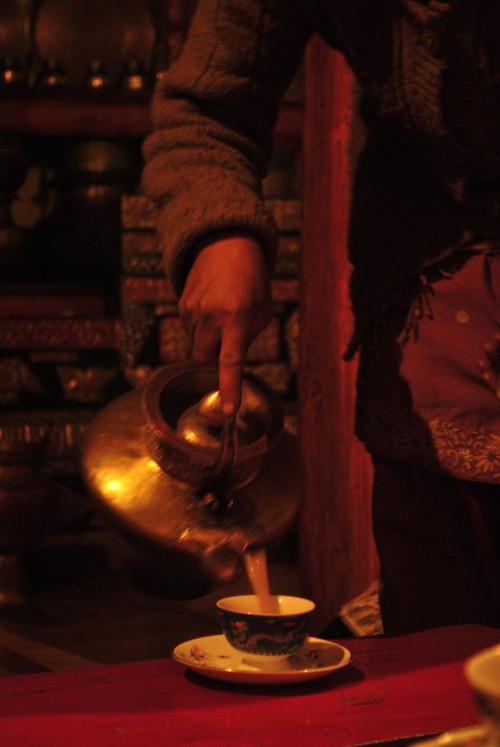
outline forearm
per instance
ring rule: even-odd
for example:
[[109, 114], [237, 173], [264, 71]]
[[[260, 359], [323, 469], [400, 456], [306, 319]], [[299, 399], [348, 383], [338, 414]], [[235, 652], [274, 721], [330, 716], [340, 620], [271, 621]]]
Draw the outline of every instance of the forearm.
[[208, 235], [223, 232], [243, 232], [258, 238], [270, 266], [277, 244], [276, 227], [262, 200], [261, 181], [266, 172], [276, 114], [282, 95], [301, 59], [309, 31], [302, 12], [292, 0], [273, 0], [264, 4], [257, 0], [200, 0], [187, 42], [179, 60], [164, 77], [155, 95], [153, 114], [155, 132], [146, 140], [144, 151], [147, 163], [143, 182], [145, 191], [159, 207], [159, 229], [171, 277], [179, 293], [198, 246]]

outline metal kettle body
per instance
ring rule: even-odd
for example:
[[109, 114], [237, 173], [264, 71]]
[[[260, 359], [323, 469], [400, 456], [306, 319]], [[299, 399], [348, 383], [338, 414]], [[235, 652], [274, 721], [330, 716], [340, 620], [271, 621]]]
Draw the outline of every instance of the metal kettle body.
[[243, 554], [252, 548], [271, 545], [281, 538], [292, 525], [300, 504], [299, 448], [296, 436], [285, 427], [280, 405], [273, 393], [256, 377], [244, 376], [242, 403], [236, 422], [237, 446], [225, 489], [215, 500], [208, 487], [220, 449], [220, 424], [207, 404], [217, 399], [218, 370], [190, 363], [181, 363], [161, 368], [142, 390], [129, 392], [117, 398], [100, 411], [89, 428], [82, 453], [83, 476], [92, 496], [119, 539], [121, 562], [128, 575], [142, 587], [171, 598], [194, 598], [207, 593], [220, 584], [236, 580], [244, 570]]

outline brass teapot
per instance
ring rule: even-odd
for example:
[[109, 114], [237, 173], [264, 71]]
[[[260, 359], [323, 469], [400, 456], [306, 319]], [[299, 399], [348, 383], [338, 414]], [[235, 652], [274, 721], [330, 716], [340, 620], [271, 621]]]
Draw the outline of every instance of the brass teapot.
[[218, 394], [218, 370], [190, 362], [183, 362], [161, 368], [142, 389], [121, 395], [100, 411], [89, 428], [82, 452], [83, 475], [91, 493], [120, 540], [122, 565], [131, 579], [152, 592], [175, 598], [193, 598], [207, 593], [219, 584], [236, 580], [244, 571], [243, 556], [246, 551], [276, 543], [293, 524], [300, 502], [299, 448], [297, 438], [285, 425], [281, 407], [276, 397], [262, 381], [251, 375], [243, 376], [241, 408], [232, 423], [223, 417]]

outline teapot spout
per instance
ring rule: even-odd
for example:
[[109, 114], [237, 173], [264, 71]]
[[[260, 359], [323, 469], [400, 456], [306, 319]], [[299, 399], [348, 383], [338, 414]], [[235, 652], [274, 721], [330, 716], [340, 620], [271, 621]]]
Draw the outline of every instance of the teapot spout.
[[245, 571], [244, 554], [248, 546], [248, 537], [236, 532], [235, 534], [228, 537], [223, 541], [207, 546], [203, 554], [203, 562], [208, 571], [216, 580], [217, 584], [222, 584], [231, 583], [239, 579]]

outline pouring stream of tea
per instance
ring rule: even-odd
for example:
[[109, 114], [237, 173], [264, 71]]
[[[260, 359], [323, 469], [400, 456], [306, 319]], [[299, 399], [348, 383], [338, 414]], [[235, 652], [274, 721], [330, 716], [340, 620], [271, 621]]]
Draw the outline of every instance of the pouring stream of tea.
[[258, 547], [245, 551], [243, 558], [248, 579], [252, 587], [254, 594], [256, 594], [260, 603], [261, 612], [265, 614], [276, 614], [280, 612], [279, 603], [276, 597], [271, 595], [268, 575], [267, 558], [265, 547]]
[[[278, 599], [271, 595], [269, 583], [266, 551], [264, 547], [253, 547], [244, 553], [243, 560], [248, 578], [254, 592], [259, 600], [261, 612], [265, 614], [276, 614], [280, 611]], [[219, 454], [211, 480], [211, 489], [213, 490], [215, 485], [224, 485], [227, 478], [233, 467], [238, 443], [238, 434], [235, 416], [224, 416], [220, 449]], [[215, 400], [219, 398], [219, 393], [205, 397], [204, 408], [211, 415]], [[200, 409], [204, 409], [201, 404]]]

